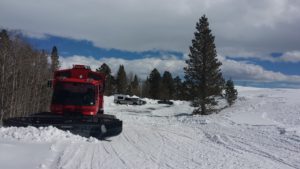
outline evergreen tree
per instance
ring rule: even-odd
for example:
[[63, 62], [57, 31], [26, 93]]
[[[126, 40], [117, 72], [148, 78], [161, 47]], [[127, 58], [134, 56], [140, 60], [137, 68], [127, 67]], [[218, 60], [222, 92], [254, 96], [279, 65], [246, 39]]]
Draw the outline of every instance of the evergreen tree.
[[131, 93], [133, 95], [140, 96], [140, 90], [139, 81], [137, 75], [135, 75], [133, 80], [130, 85]]
[[165, 71], [162, 78], [160, 91], [161, 95], [161, 98], [164, 99], [171, 99], [174, 92], [174, 84], [172, 76], [170, 72], [166, 71]]
[[109, 66], [105, 63], [104, 63], [97, 69], [95, 70], [98, 72], [100, 72], [105, 74], [106, 75], [110, 75], [111, 74], [111, 70]]
[[221, 64], [222, 63], [218, 61], [217, 56], [216, 47], [214, 43], [214, 38], [209, 27], [208, 20], [204, 14], [196, 25], [196, 32], [194, 33], [195, 37], [192, 41], [192, 46], [190, 46], [189, 60], [186, 60], [187, 65], [184, 69], [185, 73], [185, 77], [190, 95], [193, 99], [192, 105], [197, 107], [193, 113], [206, 115], [212, 112], [213, 108], [217, 103], [214, 97], [222, 94], [222, 87], [224, 84], [224, 80], [220, 68]]
[[237, 98], [238, 93], [236, 89], [234, 88], [234, 84], [232, 80], [230, 79], [231, 80], [227, 80], [225, 87], [225, 97], [227, 101], [227, 102], [229, 105], [230, 106], [234, 103]]
[[95, 70], [98, 72], [104, 73], [106, 77], [105, 84], [105, 89], [104, 94], [107, 96], [109, 96], [113, 94], [114, 88], [114, 78], [111, 74], [111, 70], [109, 66], [105, 63], [104, 63], [97, 69]]
[[130, 71], [127, 75], [127, 80], [128, 84], [126, 92], [126, 94], [132, 96], [133, 95], [132, 88], [132, 84], [134, 77], [133, 73], [131, 72]]
[[150, 98], [149, 91], [150, 87], [149, 82], [149, 78], [147, 77], [145, 81], [142, 82], [141, 93], [141, 97], [143, 97]]
[[59, 60], [58, 51], [56, 46], [55, 45], [52, 49], [51, 56], [51, 69], [53, 73], [54, 71], [59, 69], [60, 65], [59, 64]]
[[149, 77], [148, 81], [149, 85], [149, 96], [154, 99], [159, 99], [160, 97], [160, 90], [161, 76], [157, 69], [153, 69], [150, 74]]
[[182, 83], [181, 96], [183, 100], [185, 100], [190, 101], [194, 99], [195, 94], [192, 92], [191, 93], [190, 85], [187, 84], [187, 81], [185, 81]]
[[117, 93], [122, 94], [126, 94], [127, 88], [128, 87], [127, 84], [127, 78], [124, 66], [122, 65], [121, 64], [117, 73], [116, 82]]
[[176, 100], [182, 100], [183, 98], [183, 85], [179, 76], [177, 76], [173, 79], [174, 87], [174, 92], [172, 98]]

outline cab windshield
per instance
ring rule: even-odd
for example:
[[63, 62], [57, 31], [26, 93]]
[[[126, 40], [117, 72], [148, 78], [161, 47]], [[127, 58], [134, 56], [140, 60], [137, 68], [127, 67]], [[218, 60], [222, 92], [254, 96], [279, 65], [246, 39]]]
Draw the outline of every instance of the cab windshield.
[[95, 105], [95, 91], [96, 87], [90, 84], [79, 83], [67, 82], [57, 82], [55, 86], [54, 85], [54, 90], [52, 99], [52, 103], [55, 104], [67, 105], [71, 105], [88, 106]]

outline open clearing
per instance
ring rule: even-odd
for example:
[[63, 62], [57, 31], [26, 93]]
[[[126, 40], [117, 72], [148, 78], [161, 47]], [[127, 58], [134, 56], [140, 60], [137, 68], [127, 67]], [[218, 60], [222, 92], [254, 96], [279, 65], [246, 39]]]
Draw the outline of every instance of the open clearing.
[[155, 100], [146, 100], [148, 104], [140, 106], [117, 105], [113, 103], [113, 97], [105, 97], [105, 113], [113, 114], [123, 121], [123, 131], [120, 135], [104, 141], [99, 141], [93, 138], [85, 138], [50, 127], [36, 129], [32, 127], [22, 128], [0, 128], [0, 168], [11, 169], [25, 168], [56, 169], [84, 169], [99, 168], [108, 169], [179, 168], [196, 169], [203, 168], [210, 169], [221, 168], [228, 169], [232, 168], [275, 169], [300, 169], [300, 89], [266, 89], [238, 87], [239, 95], [237, 103], [231, 107], [210, 116], [189, 116], [193, 109], [188, 102], [180, 101], [175, 101], [173, 106], [157, 104]]

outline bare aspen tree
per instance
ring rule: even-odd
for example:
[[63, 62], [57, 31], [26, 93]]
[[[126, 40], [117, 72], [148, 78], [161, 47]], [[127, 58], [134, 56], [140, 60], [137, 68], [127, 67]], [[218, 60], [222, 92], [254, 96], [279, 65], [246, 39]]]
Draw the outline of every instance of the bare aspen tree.
[[48, 110], [51, 94], [51, 90], [47, 88], [47, 81], [52, 75], [50, 65], [47, 60], [48, 56], [45, 52], [35, 50], [19, 38], [17, 37], [9, 37], [7, 31], [2, 30], [0, 34], [0, 122], [4, 118], [19, 116], [24, 116], [30, 114]]

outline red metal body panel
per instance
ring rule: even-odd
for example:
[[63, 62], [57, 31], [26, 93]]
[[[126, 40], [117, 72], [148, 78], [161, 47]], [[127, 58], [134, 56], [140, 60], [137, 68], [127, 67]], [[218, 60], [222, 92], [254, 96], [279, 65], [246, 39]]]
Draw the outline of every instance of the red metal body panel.
[[105, 79], [105, 75], [97, 72], [91, 71], [89, 67], [82, 65], [74, 65], [72, 69], [68, 69], [55, 71], [54, 76], [54, 78], [52, 82], [53, 90], [57, 89], [56, 88], [56, 84], [61, 83], [59, 84], [72, 83], [81, 83], [79, 84], [83, 86], [86, 85], [91, 85], [96, 87], [95, 92], [95, 100], [93, 101], [94, 105], [70, 105], [53, 103], [53, 100], [50, 108], [51, 112], [60, 114], [71, 113], [79, 113], [83, 115], [91, 115], [93, 116], [98, 114], [96, 113], [103, 113], [103, 98]]

